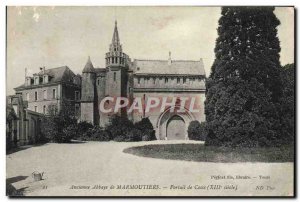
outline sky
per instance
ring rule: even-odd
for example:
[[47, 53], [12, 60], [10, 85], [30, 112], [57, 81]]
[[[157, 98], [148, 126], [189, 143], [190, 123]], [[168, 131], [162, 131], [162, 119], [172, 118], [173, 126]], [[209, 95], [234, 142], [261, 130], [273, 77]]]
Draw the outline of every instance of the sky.
[[[209, 75], [211, 66], [214, 60], [214, 50], [221, 7], [192, 7], [8, 7], [7, 12], [7, 69], [6, 73], [7, 85], [7, 94], [14, 94], [13, 88], [23, 84], [25, 80], [25, 67], [28, 76], [38, 72], [40, 67], [53, 68], [66, 65], [75, 73], [81, 74], [89, 55], [94, 67], [105, 68], [105, 54], [109, 49], [112, 38], [115, 20], [117, 20], [120, 39], [124, 52], [129, 55], [131, 59], [158, 59], [167, 60], [170, 52], [173, 60], [203, 60], [207, 77]], [[282, 7], [277, 7], [274, 12], [282, 24], [278, 28], [278, 35], [281, 45], [280, 60], [282, 65], [294, 62], [294, 8]]]

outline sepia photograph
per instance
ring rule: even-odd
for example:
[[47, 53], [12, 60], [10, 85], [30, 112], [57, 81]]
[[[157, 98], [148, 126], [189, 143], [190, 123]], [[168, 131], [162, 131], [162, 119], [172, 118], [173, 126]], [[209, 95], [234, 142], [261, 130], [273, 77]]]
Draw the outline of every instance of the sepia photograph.
[[189, 197], [295, 197], [295, 133], [296, 106], [295, 88], [295, 6], [211, 6], [6, 6], [6, 158], [6, 196], [11, 197]]

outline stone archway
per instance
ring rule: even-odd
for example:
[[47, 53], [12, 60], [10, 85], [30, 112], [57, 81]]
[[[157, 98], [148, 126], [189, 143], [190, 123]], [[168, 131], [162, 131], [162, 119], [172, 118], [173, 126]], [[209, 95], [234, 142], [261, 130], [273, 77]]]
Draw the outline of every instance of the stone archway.
[[167, 125], [167, 129], [166, 136], [168, 140], [182, 140], [186, 139], [186, 128], [185, 123], [182, 117], [178, 116], [179, 115], [174, 115], [168, 120]]
[[[177, 107], [178, 106], [173, 106], [175, 107], [170, 107], [166, 109], [163, 113], [160, 114], [157, 120], [156, 127], [156, 138], [159, 140], [168, 140], [168, 125], [172, 128], [169, 128], [170, 132], [172, 131], [173, 135], [171, 139], [174, 139], [176, 135], [176, 129], [178, 134], [177, 133], [177, 138], [184, 139], [188, 139], [187, 129], [190, 122], [194, 120], [196, 120], [195, 119], [191, 112], [185, 108], [184, 108], [182, 112], [178, 112], [178, 111], [173, 109]], [[176, 127], [176, 122], [180, 124], [179, 127], [177, 125]]]

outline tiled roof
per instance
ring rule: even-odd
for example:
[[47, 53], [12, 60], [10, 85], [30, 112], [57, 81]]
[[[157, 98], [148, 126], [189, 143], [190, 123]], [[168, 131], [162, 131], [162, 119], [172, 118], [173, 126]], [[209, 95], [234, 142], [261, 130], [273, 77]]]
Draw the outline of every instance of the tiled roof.
[[[73, 82], [73, 78], [75, 75], [69, 68], [68, 66], [63, 66], [59, 67], [50, 69], [46, 69], [45, 72], [41, 71], [38, 73], [33, 75], [39, 75], [41, 76], [45, 74], [49, 75], [51, 78], [48, 83], [63, 82]], [[16, 88], [16, 89], [20, 88], [25, 87], [25, 84], [22, 85], [17, 87]], [[35, 85], [30, 85], [33, 86]], [[30, 87], [29, 85], [28, 87]]]
[[170, 64], [168, 60], [134, 60], [133, 65], [135, 74], [160, 74], [169, 75], [173, 74], [180, 75], [204, 75], [205, 77], [205, 72], [203, 62], [202, 60], [197, 61], [183, 60], [172, 60]]

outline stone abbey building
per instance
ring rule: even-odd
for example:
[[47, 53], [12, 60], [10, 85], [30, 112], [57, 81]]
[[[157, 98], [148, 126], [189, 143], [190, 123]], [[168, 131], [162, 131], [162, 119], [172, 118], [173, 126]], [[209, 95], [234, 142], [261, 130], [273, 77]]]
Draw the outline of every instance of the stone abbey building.
[[[168, 60], [142, 60], [136, 59], [132, 61], [128, 55], [124, 53], [120, 40], [116, 21], [111, 44], [108, 51], [105, 56], [106, 68], [95, 68], [89, 58], [82, 72], [81, 97], [81, 120], [88, 121], [103, 126], [108, 123], [111, 114], [104, 113], [99, 110], [100, 101], [107, 97], [125, 97], [132, 101], [135, 98], [140, 98], [145, 103], [149, 97], [156, 97], [160, 99], [164, 97], [170, 98], [193, 97], [197, 100], [195, 104], [199, 112], [193, 112], [187, 109], [177, 112], [172, 110], [172, 106], [168, 107], [162, 112], [159, 107], [147, 112], [134, 111], [126, 114], [126, 110], [117, 113], [125, 113], [128, 118], [135, 122], [140, 120], [144, 117], [148, 117], [153, 125], [156, 132], [157, 139], [187, 139], [187, 127], [192, 120], [197, 120], [201, 122], [205, 120], [204, 110], [205, 90], [205, 73], [202, 58], [198, 61], [182, 60], [172, 60], [170, 54]], [[174, 108], [179, 103], [173, 102]], [[109, 101], [106, 101], [105, 105], [109, 106]]]
[[[25, 84], [19, 87], [15, 88], [17, 94], [21, 94], [23, 98], [28, 102], [28, 109], [40, 113], [45, 113], [50, 106], [55, 106], [60, 109], [64, 101], [68, 102], [76, 112], [80, 121], [86, 121], [97, 125], [104, 126], [108, 123], [111, 116], [117, 113], [127, 117], [135, 123], [145, 117], [149, 118], [155, 130], [157, 139], [165, 140], [178, 139], [187, 139], [187, 129], [190, 122], [197, 119], [200, 122], [205, 121], [204, 107], [205, 95], [205, 72], [202, 58], [198, 61], [184, 60], [172, 60], [170, 52], [168, 60], [143, 60], [137, 59], [131, 60], [129, 56], [124, 52], [120, 40], [116, 21], [111, 44], [108, 51], [105, 56], [105, 68], [95, 68], [89, 56], [81, 75], [76, 75], [67, 67], [61, 67], [47, 70], [43, 69], [37, 74], [26, 78]], [[168, 106], [162, 111], [159, 107], [151, 109], [150, 111], [139, 111], [135, 110], [128, 112], [128, 106], [114, 113], [105, 113], [100, 110], [100, 102], [108, 97], [116, 98], [121, 97], [127, 98], [131, 104], [136, 98], [140, 98], [144, 104], [151, 98], [155, 97], [159, 99], [168, 99]], [[179, 108], [182, 102], [181, 98], [195, 98], [194, 108], [198, 110], [189, 110], [190, 103], [186, 102], [181, 110], [173, 110]], [[104, 108], [108, 108], [112, 105], [117, 104], [107, 99], [104, 104]]]

